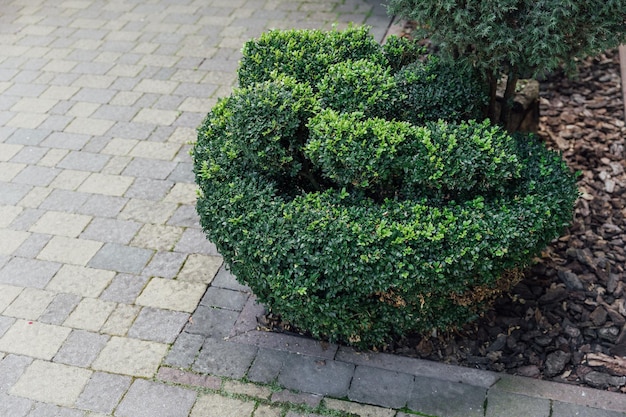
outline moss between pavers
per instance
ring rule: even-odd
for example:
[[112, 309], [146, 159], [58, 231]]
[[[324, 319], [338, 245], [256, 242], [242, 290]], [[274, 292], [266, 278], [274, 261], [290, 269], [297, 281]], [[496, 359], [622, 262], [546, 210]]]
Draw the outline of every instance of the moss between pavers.
[[[388, 409], [360, 404], [344, 400], [330, 399], [325, 398], [315, 408], [305, 404], [298, 404], [274, 401], [270, 399], [272, 394], [284, 391], [295, 395], [304, 394], [288, 390], [274, 382], [269, 384], [260, 384], [251, 382], [246, 379], [235, 379], [220, 377], [222, 383], [220, 389], [214, 389], [158, 379], [158, 375], [152, 380], [174, 386], [180, 386], [195, 390], [198, 394], [213, 395], [217, 394], [223, 397], [238, 400], [243, 403], [254, 402], [253, 415], [257, 417], [258, 411], [262, 411], [261, 417], [286, 417], [290, 412], [305, 415], [316, 415], [334, 417], [396, 417], [396, 410]], [[181, 372], [199, 376], [201, 375], [187, 370], [178, 370]]]

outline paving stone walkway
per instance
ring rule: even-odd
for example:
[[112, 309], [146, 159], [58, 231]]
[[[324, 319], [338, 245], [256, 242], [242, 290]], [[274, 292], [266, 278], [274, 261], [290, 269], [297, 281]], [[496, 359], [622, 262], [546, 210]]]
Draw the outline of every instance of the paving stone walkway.
[[391, 22], [378, 0], [0, 0], [0, 417], [188, 417], [410, 416], [415, 412], [438, 417], [470, 416], [515, 417], [625, 416], [626, 398], [619, 395], [385, 355], [363, 354], [345, 348], [256, 330], [256, 317], [261, 311], [250, 292], [228, 273], [216, 248], [203, 237], [195, 211], [195, 189], [188, 150], [196, 128], [218, 98], [231, 92], [242, 43], [269, 28], [342, 28], [350, 22], [371, 25], [374, 36], [381, 41]]

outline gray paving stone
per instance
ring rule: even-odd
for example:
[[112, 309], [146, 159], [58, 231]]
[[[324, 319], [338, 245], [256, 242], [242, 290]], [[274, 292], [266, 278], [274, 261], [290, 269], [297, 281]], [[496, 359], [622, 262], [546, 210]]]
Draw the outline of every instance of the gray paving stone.
[[412, 410], [431, 415], [440, 415], [448, 417], [484, 417], [484, 405], [487, 393], [485, 388], [473, 386], [457, 382], [442, 381], [438, 379], [416, 376], [412, 393], [408, 402], [408, 407]]
[[21, 212], [19, 216], [11, 223], [10, 228], [13, 230], [20, 230], [25, 231], [29, 230], [31, 226], [45, 214], [45, 210], [27, 208]]
[[65, 407], [61, 407], [56, 405], [44, 403], [35, 403], [33, 408], [27, 417], [84, 417], [85, 413], [83, 411]]
[[32, 401], [25, 398], [18, 397], [14, 396], [10, 396], [2, 393], [0, 393], [0, 416], [21, 417], [27, 416], [27, 415], [32, 407], [33, 403]]
[[89, 262], [89, 266], [100, 269], [104, 269], [128, 273], [140, 273], [152, 256], [154, 252], [150, 250], [112, 243], [107, 243], [97, 252]]
[[54, 189], [38, 208], [48, 210], [52, 210], [71, 213], [75, 212], [87, 201], [90, 196], [90, 194], [68, 190], [58, 189]]
[[545, 399], [530, 397], [524, 395], [509, 393], [498, 390], [489, 390], [487, 400], [486, 417], [500, 417], [505, 416], [528, 417], [550, 417], [550, 401]]
[[12, 179], [13, 182], [18, 183], [44, 187], [49, 185], [60, 172], [59, 169], [52, 168], [33, 165], [30, 165], [25, 168]]
[[222, 266], [214, 278], [212, 282], [212, 286], [222, 288], [234, 290], [243, 292], [250, 291], [248, 287], [238, 282], [235, 276], [231, 274], [226, 265], [222, 265]]
[[164, 161], [142, 158], [134, 158], [123, 172], [124, 175], [140, 178], [145, 178], [159, 180], [165, 180], [176, 167], [176, 162]]
[[10, 317], [2, 316], [0, 316], [0, 338], [6, 332], [15, 321], [15, 319]]
[[173, 343], [189, 319], [189, 314], [185, 313], [159, 309], [148, 307], [144, 307], [137, 317], [128, 333], [129, 337], [166, 343]]
[[194, 177], [192, 163], [183, 162], [177, 164], [175, 168], [167, 178], [169, 180], [177, 183], [179, 182], [194, 183], [195, 179]]
[[197, 253], [209, 255], [219, 255], [214, 244], [208, 241], [203, 231], [199, 229], [186, 229], [174, 249], [179, 252], [192, 253]]
[[[9, 389], [17, 382], [28, 366], [32, 363], [33, 359], [29, 357], [10, 354], [0, 361], [0, 396], [8, 393]], [[6, 414], [0, 413], [1, 416], [9, 416], [12, 414]], [[2, 401], [0, 401], [0, 411], [1, 409], [1, 405]]]
[[0, 283], [25, 287], [40, 288], [44, 288], [56, 273], [61, 266], [59, 263], [18, 257], [13, 257], [0, 271]]
[[405, 406], [411, 397], [414, 379], [412, 375], [359, 365], [356, 368], [351, 386], [348, 395], [350, 400], [392, 408], [401, 408]]
[[38, 320], [44, 323], [58, 325], [62, 324], [69, 316], [79, 303], [81, 300], [81, 296], [74, 294], [58, 293], [42, 314]]
[[36, 233], [31, 233], [29, 237], [20, 245], [20, 247], [13, 252], [13, 256], [20, 257], [28, 258], [32, 258], [36, 257], [39, 252], [44, 248], [52, 237], [51, 235]]
[[123, 197], [100, 195], [91, 195], [88, 199], [78, 210], [78, 213], [102, 217], [116, 217], [129, 200]]
[[216, 307], [236, 311], [241, 311], [246, 303], [249, 296], [249, 293], [220, 288], [211, 286], [207, 290], [200, 303], [200, 305], [211, 307]]
[[176, 339], [164, 361], [165, 364], [182, 368], [189, 368], [194, 362], [204, 342], [205, 338], [203, 335], [196, 335], [182, 332]]
[[116, 137], [126, 139], [131, 139], [144, 140], [148, 138], [154, 127], [146, 125], [141, 123], [129, 122], [117, 122], [108, 132], [109, 136]]
[[73, 330], [70, 334], [61, 348], [52, 360], [55, 362], [81, 367], [89, 367], [99, 354], [109, 340], [109, 336], [83, 330]]
[[141, 226], [138, 222], [105, 218], [94, 218], [80, 237], [109, 243], [128, 244], [132, 239]]
[[622, 417], [626, 416], [626, 413], [623, 413], [582, 406], [558, 401], [552, 401], [552, 410], [551, 417]]
[[294, 390], [339, 398], [346, 396], [355, 370], [355, 366], [351, 364], [302, 355], [289, 354], [285, 359], [282, 368], [278, 377], [278, 381], [281, 385]]
[[77, 400], [76, 406], [82, 409], [106, 414], [110, 414], [118, 404], [124, 394], [128, 389], [132, 381], [131, 377], [100, 372], [95, 372], [87, 384], [84, 390]]
[[173, 182], [165, 180], [159, 180], [147, 178], [137, 178], [137, 179], [126, 192], [124, 196], [131, 198], [137, 198], [147, 200], [151, 200], [160, 201], [165, 197], [174, 184]]
[[258, 348], [254, 346], [226, 342], [213, 339], [206, 339], [201, 350], [192, 367], [194, 371], [213, 375], [241, 379], [247, 372], [256, 355]]
[[187, 417], [196, 399], [196, 393], [190, 390], [147, 381], [138, 378], [132, 385], [114, 414], [118, 417]]
[[72, 151], [61, 160], [57, 165], [58, 168], [69, 169], [92, 172], [100, 172], [109, 160], [110, 156], [95, 153], [80, 151]]
[[77, 93], [72, 98], [73, 100], [79, 102], [95, 103], [104, 104], [109, 103], [112, 98], [115, 94], [115, 91], [103, 88], [92, 88], [84, 87]]
[[187, 257], [187, 254], [176, 252], [158, 251], [152, 258], [150, 262], [143, 271], [142, 274], [148, 276], [156, 276], [166, 278], [172, 278], [176, 277]]
[[124, 274], [117, 274], [108, 287], [103, 292], [100, 297], [102, 300], [130, 304], [134, 303], [134, 302], [139, 295], [149, 279], [147, 276]]
[[6, 141], [6, 143], [20, 144], [24, 145], [33, 146], [39, 145], [50, 133], [49, 131], [37, 128], [39, 129], [20, 129], [15, 133], [10, 136]]
[[78, 150], [82, 149], [89, 140], [91, 136], [84, 134], [73, 133], [65, 132], [53, 132], [43, 141], [41, 142], [41, 146], [44, 146], [52, 148], [63, 149]]
[[198, 306], [185, 330], [188, 333], [201, 335], [218, 339], [224, 338], [229, 335], [232, 328], [238, 317], [239, 313], [235, 311], [228, 310], [203, 306]]
[[194, 206], [186, 205], [182, 205], [177, 209], [168, 221], [167, 225], [191, 227], [197, 228], [200, 227], [199, 222], [199, 217], [196, 210]]
[[22, 199], [32, 188], [32, 186], [24, 184], [10, 183], [0, 181], [0, 204], [5, 205], [14, 205]]
[[255, 382], [268, 384], [276, 380], [289, 354], [290, 353], [269, 349], [259, 348], [258, 352], [247, 374], [247, 378], [251, 381]]

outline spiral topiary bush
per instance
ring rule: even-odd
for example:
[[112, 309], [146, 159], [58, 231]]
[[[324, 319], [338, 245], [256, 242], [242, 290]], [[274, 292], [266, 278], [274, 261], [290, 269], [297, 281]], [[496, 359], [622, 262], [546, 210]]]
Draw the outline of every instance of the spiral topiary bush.
[[[425, 111], [416, 92], [408, 100], [404, 90], [408, 71], [432, 71], [432, 77], [420, 78], [425, 92], [441, 71], [447, 75], [452, 68], [428, 63], [410, 42], [393, 38], [386, 46], [377, 45], [362, 27], [342, 31], [271, 31], [246, 44], [239, 71], [240, 88], [216, 104], [198, 131], [198, 139], [193, 148], [194, 170], [200, 190], [197, 208], [206, 236], [215, 243], [236, 277], [250, 288], [267, 308], [315, 337], [365, 347], [379, 346], [404, 333], [448, 329], [476, 318], [497, 294], [517, 281], [520, 270], [569, 223], [577, 191], [574, 178], [561, 158], [531, 136], [512, 136], [487, 121], [465, 120], [466, 113], [447, 110], [464, 99], [453, 88], [445, 107], [435, 105]], [[465, 72], [455, 83], [469, 89], [474, 82]], [[419, 106], [419, 125], [412, 116]], [[440, 117], [450, 111], [452, 122]]]

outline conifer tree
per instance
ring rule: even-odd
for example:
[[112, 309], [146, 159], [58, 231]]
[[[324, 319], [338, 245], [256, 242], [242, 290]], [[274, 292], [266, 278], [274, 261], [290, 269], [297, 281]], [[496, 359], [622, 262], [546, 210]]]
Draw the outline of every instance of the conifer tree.
[[491, 96], [488, 117], [495, 121], [496, 90], [498, 79], [503, 75], [507, 75], [507, 83], [504, 95], [504, 103], [499, 122], [509, 128], [513, 96], [519, 78], [534, 77], [555, 70], [561, 65], [571, 71], [575, 66], [576, 58], [591, 56], [626, 42], [626, 0], [388, 0], [389, 13], [417, 23], [419, 36], [428, 37], [439, 46], [443, 56], [480, 69], [490, 87]]

